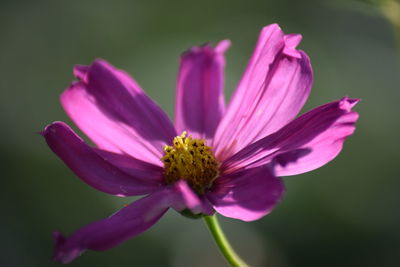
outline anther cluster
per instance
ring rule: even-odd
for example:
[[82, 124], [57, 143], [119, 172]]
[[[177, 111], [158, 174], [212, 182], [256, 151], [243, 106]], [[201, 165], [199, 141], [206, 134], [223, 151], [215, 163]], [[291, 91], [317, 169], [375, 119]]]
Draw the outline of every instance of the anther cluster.
[[194, 139], [190, 136], [187, 136], [187, 132], [185, 130], [181, 135], [174, 138], [173, 142], [173, 146], [164, 146], [165, 155], [160, 159], [164, 162], [164, 166], [166, 183], [171, 184], [181, 179], [186, 180], [189, 186], [198, 194], [203, 194], [207, 188], [211, 187], [212, 183], [218, 175], [218, 163], [214, 156], [210, 147], [205, 145], [205, 141], [200, 139]]

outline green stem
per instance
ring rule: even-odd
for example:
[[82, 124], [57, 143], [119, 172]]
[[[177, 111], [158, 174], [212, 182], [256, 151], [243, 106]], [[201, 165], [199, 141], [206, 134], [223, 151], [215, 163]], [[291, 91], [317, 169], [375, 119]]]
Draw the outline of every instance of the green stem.
[[234, 267], [247, 267], [250, 266], [246, 264], [235, 252], [231, 246], [229, 242], [225, 236], [221, 228], [217, 219], [216, 215], [212, 215], [214, 216], [204, 216], [204, 219], [219, 248], [221, 252], [230, 265]]

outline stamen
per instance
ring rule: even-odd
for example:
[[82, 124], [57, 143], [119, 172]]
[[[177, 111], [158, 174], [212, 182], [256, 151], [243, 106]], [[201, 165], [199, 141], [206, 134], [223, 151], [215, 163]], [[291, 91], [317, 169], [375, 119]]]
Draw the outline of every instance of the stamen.
[[218, 163], [213, 154], [211, 147], [205, 145], [205, 141], [200, 139], [194, 139], [190, 136], [187, 136], [187, 132], [185, 130], [181, 135], [174, 138], [173, 142], [173, 146], [164, 146], [165, 155], [161, 159], [164, 163], [164, 167], [166, 183], [171, 184], [181, 179], [186, 180], [189, 186], [198, 194], [203, 194], [206, 189], [211, 187], [212, 183], [218, 175]]

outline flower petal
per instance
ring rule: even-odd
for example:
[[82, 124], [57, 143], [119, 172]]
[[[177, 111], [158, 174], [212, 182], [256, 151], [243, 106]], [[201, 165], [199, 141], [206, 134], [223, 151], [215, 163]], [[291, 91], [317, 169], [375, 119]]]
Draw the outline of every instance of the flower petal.
[[171, 195], [169, 190], [161, 190], [136, 201], [107, 218], [90, 224], [78, 230], [67, 238], [63, 237], [59, 232], [54, 233], [56, 244], [54, 252], [54, 260], [64, 263], [69, 263], [82, 254], [86, 249], [95, 250], [107, 250], [145, 231], [157, 222], [168, 209], [170, 202]]
[[[357, 112], [349, 112], [344, 114], [339, 118], [330, 127], [307, 143], [302, 145], [299, 149], [309, 149], [311, 152], [304, 155], [300, 155], [297, 160], [292, 160], [288, 154], [279, 154], [275, 160], [281, 164], [276, 164], [275, 172], [277, 176], [287, 176], [301, 174], [318, 168], [326, 164], [335, 158], [340, 152], [347, 137], [355, 132], [355, 123], [359, 116]], [[310, 128], [308, 128], [308, 132], [300, 133], [306, 135], [304, 136], [310, 135]], [[351, 102], [347, 100], [342, 102], [344, 104], [348, 104]], [[292, 145], [292, 146], [297, 144], [295, 143], [290, 144], [288, 139], [288, 146]], [[356, 102], [350, 104], [354, 105]]]
[[310, 92], [312, 83], [312, 70], [308, 56], [304, 52], [294, 49], [300, 41], [302, 36], [297, 34], [285, 35], [277, 24], [273, 24], [264, 28], [261, 32], [255, 50], [228, 108], [217, 130], [213, 146], [215, 148], [217, 157], [222, 160], [257, 140], [278, 130], [294, 118], [303, 106]]
[[284, 192], [284, 186], [283, 181], [272, 174], [268, 166], [262, 166], [260, 167], [243, 170], [221, 177], [216, 180], [214, 189], [208, 196], [216, 211], [224, 216], [247, 221], [251, 221], [259, 219], [269, 213], [279, 201], [282, 197]]
[[163, 174], [164, 170], [162, 167], [143, 161], [137, 159], [129, 156], [125, 154], [120, 154], [106, 151], [96, 148], [92, 148], [96, 153], [100, 155], [103, 159], [115, 166], [124, 172], [134, 177], [138, 177], [147, 181], [152, 180], [156, 181], [160, 183], [163, 182], [164, 178]]
[[175, 123], [178, 134], [186, 130], [195, 138], [204, 138], [209, 139], [213, 137], [216, 129], [221, 118], [225, 108], [223, 91], [224, 81], [224, 70], [225, 60], [224, 53], [228, 48], [231, 43], [227, 40], [222, 41], [214, 48], [208, 45], [200, 47], [194, 47], [182, 55], [177, 84], [175, 118]]
[[176, 211], [180, 212], [187, 209], [191, 211], [194, 214], [202, 214], [211, 215], [215, 212], [206, 198], [200, 197], [196, 194], [193, 191], [184, 180], [180, 180], [174, 185], [174, 189], [176, 193], [176, 197], [174, 202], [172, 206]]
[[[89, 185], [103, 192], [115, 195], [124, 196], [128, 196], [148, 194], [159, 188], [160, 184], [157, 178], [151, 177], [160, 177], [162, 173], [159, 169], [153, 168], [143, 168], [137, 161], [135, 167], [131, 167], [129, 174], [123, 171], [109, 162], [100, 154], [86, 144], [81, 138], [77, 136], [69, 126], [62, 122], [56, 122], [47, 126], [42, 133], [47, 143], [54, 153], [58, 155], [73, 172], [80, 178]], [[133, 158], [132, 163], [136, 160]]]
[[66, 112], [77, 125], [96, 145], [105, 150], [118, 153], [122, 152], [160, 166], [162, 165], [160, 159], [163, 153], [163, 146], [170, 143], [176, 135], [174, 128], [167, 116], [142, 90], [136, 82], [127, 74], [113, 67], [103, 60], [96, 60], [90, 67], [76, 66], [73, 73], [81, 80], [72, 84], [61, 96], [61, 102]]
[[326, 104], [316, 108], [302, 115], [277, 132], [264, 138], [245, 148], [224, 162], [222, 169], [229, 171], [245, 167], [253, 167], [267, 164], [274, 160], [276, 162], [275, 175], [280, 176], [293, 175], [310, 171], [322, 166], [330, 161], [338, 155], [341, 150], [346, 137], [352, 134], [355, 129], [355, 123], [358, 118], [358, 114], [350, 110], [359, 100], [355, 99], [343, 98], [343, 99]]

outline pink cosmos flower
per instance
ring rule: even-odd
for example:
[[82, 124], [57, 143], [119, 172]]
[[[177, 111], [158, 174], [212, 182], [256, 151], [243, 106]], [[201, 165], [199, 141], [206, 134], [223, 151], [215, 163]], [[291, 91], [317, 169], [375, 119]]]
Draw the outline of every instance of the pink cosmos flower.
[[223, 90], [224, 54], [230, 44], [226, 39], [213, 47], [207, 45], [193, 48], [182, 55], [177, 84], [175, 116], [175, 125], [167, 116], [144, 92], [128, 74], [115, 68], [103, 60], [97, 60], [89, 66], [75, 66], [74, 73], [78, 79], [61, 95], [61, 104], [74, 123], [95, 143], [95, 147], [89, 146], [64, 122], [55, 122], [47, 126], [42, 133], [50, 147], [78, 177], [91, 186], [103, 192], [123, 197], [141, 195], [146, 195], [107, 218], [87, 225], [66, 238], [58, 232], [54, 234], [56, 245], [54, 255], [55, 260], [65, 263], [69, 263], [87, 249], [96, 250], [107, 250], [143, 232], [157, 222], [170, 207], [192, 218], [217, 212], [224, 216], [247, 221], [257, 220], [269, 213], [282, 197], [284, 188], [281, 176], [295, 175], [316, 169], [332, 160], [341, 151], [345, 138], [353, 133], [358, 114], [350, 110], [359, 100], [345, 98], [323, 105], [295, 118], [307, 99], [311, 89], [313, 77], [309, 58], [303, 51], [295, 49], [301, 40], [301, 34], [284, 34], [277, 24], [273, 24], [262, 29], [256, 47], [229, 105], [225, 110]]

